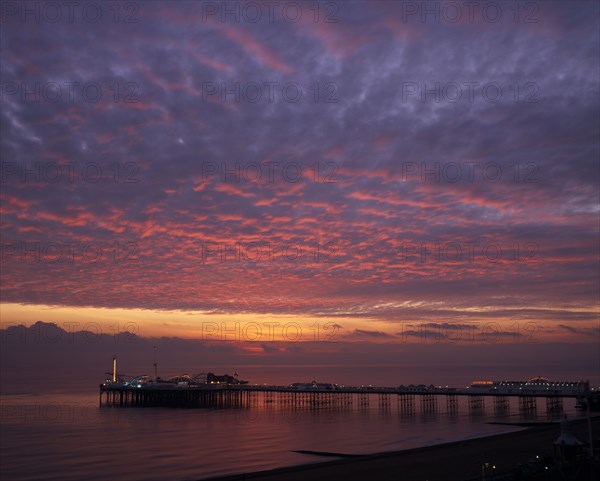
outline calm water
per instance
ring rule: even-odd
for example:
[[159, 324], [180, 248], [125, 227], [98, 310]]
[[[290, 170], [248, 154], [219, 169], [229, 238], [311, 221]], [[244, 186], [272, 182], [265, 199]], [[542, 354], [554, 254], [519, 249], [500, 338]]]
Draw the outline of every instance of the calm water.
[[[522, 421], [515, 399], [511, 399], [511, 412], [502, 416], [495, 416], [492, 401], [487, 401], [484, 413], [473, 413], [463, 402], [456, 413], [447, 412], [445, 398], [439, 398], [437, 413], [423, 413], [417, 397], [413, 414], [402, 413], [393, 398], [387, 410], [380, 409], [377, 395], [372, 395], [368, 409], [360, 406], [356, 397], [351, 409], [344, 411], [323, 410], [319, 411], [293, 410], [258, 401], [258, 405], [249, 409], [239, 409], [99, 408], [97, 392], [92, 391], [75, 399], [60, 393], [40, 395], [6, 395], [1, 397], [0, 461], [2, 480], [102, 480], [113, 478], [125, 481], [140, 480], [196, 480], [213, 476], [253, 471], [333, 459], [296, 453], [296, 449], [351, 454], [363, 454], [416, 447], [510, 431], [514, 427], [485, 424], [490, 421]], [[536, 420], [547, 420], [545, 400], [539, 399]], [[574, 402], [565, 400], [565, 409], [574, 416]]]

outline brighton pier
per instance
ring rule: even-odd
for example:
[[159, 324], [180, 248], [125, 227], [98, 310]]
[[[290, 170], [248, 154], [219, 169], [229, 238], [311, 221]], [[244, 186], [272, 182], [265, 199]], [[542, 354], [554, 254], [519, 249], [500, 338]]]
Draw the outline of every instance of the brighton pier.
[[486, 398], [493, 406], [495, 412], [509, 412], [512, 404], [522, 413], [535, 412], [538, 408], [538, 401], [544, 398], [547, 414], [560, 414], [563, 410], [563, 398], [576, 398], [578, 407], [597, 409], [600, 398], [600, 391], [591, 389], [588, 381], [553, 381], [540, 377], [524, 381], [474, 381], [469, 387], [459, 388], [428, 385], [413, 385], [393, 387], [349, 386], [312, 381], [308, 383], [295, 383], [283, 386], [250, 384], [237, 378], [237, 373], [233, 376], [217, 376], [212, 373], [193, 376], [183, 375], [164, 380], [158, 377], [138, 376], [126, 381], [116, 373], [116, 366], [112, 377], [100, 385], [100, 406], [208, 408], [237, 408], [274, 405], [293, 408], [316, 409], [351, 409], [354, 405], [364, 408], [374, 403], [384, 410], [396, 403], [399, 411], [409, 412], [420, 408], [421, 412], [434, 412], [445, 405], [447, 412], [457, 411], [460, 397], [467, 403], [470, 411], [481, 411], [485, 409]]

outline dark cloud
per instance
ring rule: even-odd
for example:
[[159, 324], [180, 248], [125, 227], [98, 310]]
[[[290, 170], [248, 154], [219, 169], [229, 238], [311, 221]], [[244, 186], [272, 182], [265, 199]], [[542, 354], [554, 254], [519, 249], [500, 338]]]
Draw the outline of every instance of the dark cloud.
[[378, 331], [372, 331], [360, 329], [355, 329], [349, 337], [379, 339], [389, 339], [394, 337], [384, 332]]
[[575, 328], [574, 327], [562, 324], [559, 324], [558, 327], [570, 333], [574, 333], [572, 334], [578, 333], [578, 330]]

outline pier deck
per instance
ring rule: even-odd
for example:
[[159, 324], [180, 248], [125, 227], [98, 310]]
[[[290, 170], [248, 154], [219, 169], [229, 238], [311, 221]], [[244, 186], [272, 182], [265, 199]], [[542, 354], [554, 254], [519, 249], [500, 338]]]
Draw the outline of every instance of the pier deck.
[[459, 398], [468, 398], [469, 408], [482, 410], [485, 406], [485, 398], [493, 398], [494, 408], [498, 410], [510, 409], [510, 398], [517, 399], [520, 411], [529, 411], [537, 409], [537, 398], [545, 398], [548, 410], [562, 411], [562, 398], [575, 398], [583, 402], [592, 394], [584, 383], [559, 389], [520, 389], [508, 388], [500, 389], [452, 388], [430, 387], [417, 389], [413, 388], [369, 387], [304, 387], [253, 385], [232, 385], [214, 384], [165, 386], [119, 383], [105, 383], [100, 386], [100, 404], [118, 406], [236, 407], [248, 407], [257, 403], [259, 394], [264, 404], [273, 403], [295, 407], [318, 407], [341, 408], [354, 405], [367, 405], [375, 396], [382, 407], [395, 402], [399, 405], [409, 408], [417, 403], [428, 410], [436, 410], [439, 398], [445, 398], [445, 404], [449, 410], [456, 410]]

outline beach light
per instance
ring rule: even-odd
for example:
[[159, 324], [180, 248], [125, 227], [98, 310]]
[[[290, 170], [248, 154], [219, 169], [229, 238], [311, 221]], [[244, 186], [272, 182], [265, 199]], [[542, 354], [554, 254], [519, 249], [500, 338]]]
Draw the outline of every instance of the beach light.
[[[482, 465], [482, 481], [485, 481], [485, 470], [490, 467], [490, 463], [487, 462]], [[492, 470], [493, 469], [496, 469], [496, 467], [495, 465], [491, 465]]]

